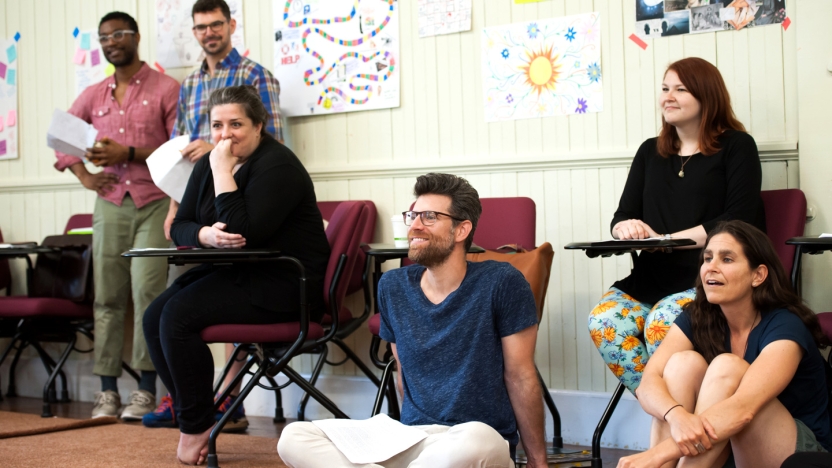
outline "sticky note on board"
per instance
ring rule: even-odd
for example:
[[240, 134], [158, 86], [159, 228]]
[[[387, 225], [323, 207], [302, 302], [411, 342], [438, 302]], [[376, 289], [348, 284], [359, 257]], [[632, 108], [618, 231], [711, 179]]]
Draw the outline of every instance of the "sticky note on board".
[[8, 69], [6, 80], [8, 85], [16, 85], [16, 70], [12, 69], [10, 69], [9, 71]]
[[115, 70], [114, 64], [108, 63], [105, 68], [104, 72], [106, 77], [108, 77], [114, 74]]
[[6, 77], [7, 67], [5, 63], [1, 62], [0, 63], [0, 79], [5, 79]]
[[17, 56], [16, 47], [14, 44], [8, 47], [6, 51], [9, 63], [13, 63], [16, 60]]
[[76, 65], [83, 65], [86, 57], [86, 53], [82, 48], [78, 48], [74, 56], [73, 61]]
[[80, 44], [80, 48], [86, 50], [90, 50], [90, 33], [83, 33], [81, 36]]
[[7, 126], [11, 127], [16, 125], [16, 110], [9, 110], [7, 119], [6, 120]]
[[90, 65], [94, 67], [100, 64], [100, 54], [99, 50], [95, 49], [97, 50], [92, 50], [90, 53]]
[[6, 155], [7, 151], [7, 144], [6, 140], [0, 140], [0, 156]]
[[0, 131], [3, 131], [4, 129], [3, 121], [3, 117], [1, 115], [0, 118]]

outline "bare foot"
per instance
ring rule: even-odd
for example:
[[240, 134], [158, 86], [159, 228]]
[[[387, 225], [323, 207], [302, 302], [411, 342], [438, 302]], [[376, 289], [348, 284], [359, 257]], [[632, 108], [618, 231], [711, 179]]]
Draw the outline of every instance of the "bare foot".
[[177, 451], [177, 457], [180, 463], [187, 465], [200, 465], [204, 463], [207, 457], [208, 449], [208, 443], [210, 434], [212, 427], [200, 434], [190, 434], [180, 433], [180, 439]]

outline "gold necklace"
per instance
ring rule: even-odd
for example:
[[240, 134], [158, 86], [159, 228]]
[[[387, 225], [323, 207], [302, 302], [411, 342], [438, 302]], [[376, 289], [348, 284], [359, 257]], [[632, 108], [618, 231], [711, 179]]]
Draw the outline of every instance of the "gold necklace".
[[[699, 150], [698, 146], [695, 151], [690, 155], [689, 154], [688, 159], [683, 162], [681, 169], [678, 174], [679, 179], [680, 178], [684, 178], [685, 175], [684, 170], [685, 165], [689, 162], [693, 155], [695, 155]], [[684, 157], [682, 156], [680, 155], [680, 157]]]

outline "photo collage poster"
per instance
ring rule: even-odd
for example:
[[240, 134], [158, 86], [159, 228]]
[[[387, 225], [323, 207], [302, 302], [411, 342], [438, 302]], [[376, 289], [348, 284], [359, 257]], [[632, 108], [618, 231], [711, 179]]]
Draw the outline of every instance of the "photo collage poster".
[[743, 28], [783, 23], [786, 18], [785, 0], [636, 0], [636, 14], [635, 33], [643, 39], [726, 30], [739, 30]]

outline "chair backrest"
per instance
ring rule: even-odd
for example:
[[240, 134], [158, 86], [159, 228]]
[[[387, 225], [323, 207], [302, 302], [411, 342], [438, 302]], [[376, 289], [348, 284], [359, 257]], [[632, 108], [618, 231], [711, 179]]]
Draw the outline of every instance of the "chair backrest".
[[526, 249], [530, 250], [535, 248], [536, 216], [535, 202], [531, 199], [526, 197], [511, 197], [509, 198], [481, 198], [482, 212], [473, 240], [475, 244], [486, 249], [495, 250], [502, 245], [511, 244], [518, 244]]
[[[6, 295], [11, 295], [11, 285], [12, 279], [8, 259], [0, 259], [0, 289], [6, 289]], [[0, 243], [4, 242], [3, 240], [2, 231], [0, 231]]]
[[33, 273], [29, 293], [29, 297], [41, 297], [66, 299], [81, 303], [91, 303], [93, 298], [92, 261], [92, 235], [59, 235], [46, 237], [41, 245], [51, 247], [61, 247], [58, 251], [38, 254]]
[[[327, 308], [325, 313], [330, 314], [332, 310], [340, 311], [341, 305], [349, 287], [349, 278], [350, 272], [354, 271], [354, 266], [357, 259], [362, 231], [361, 228], [366, 221], [368, 209], [364, 203], [359, 201], [345, 201], [338, 205], [332, 215], [326, 232], [331, 250], [324, 283], [324, 297]], [[342, 255], [346, 255], [347, 259], [336, 288], [331, 297], [330, 293], [330, 287], [334, 279], [338, 264]]]
[[784, 189], [780, 190], [761, 191], [761, 195], [765, 208], [767, 234], [772, 242], [783, 265], [787, 272], [791, 272], [794, 261], [795, 246], [785, 244], [787, 239], [803, 236], [806, 222], [806, 212], [807, 206], [806, 199], [802, 191], [798, 189]]
[[[359, 242], [364, 243], [372, 243], [375, 233], [377, 211], [374, 202], [367, 200], [358, 200], [365, 205], [367, 209], [367, 214], [363, 227], [359, 227], [360, 231], [360, 237]], [[362, 250], [358, 249], [358, 256], [352, 271], [348, 273], [346, 279], [348, 282], [347, 294], [351, 294], [360, 290], [363, 288], [363, 273], [366, 256]], [[317, 203], [323, 219], [331, 223], [331, 220], [336, 209], [343, 201], [319, 201]], [[329, 231], [331, 224], [326, 228]]]
[[93, 219], [93, 214], [75, 214], [70, 217], [65, 228], [64, 233], [65, 235], [72, 229], [83, 228], [87, 228], [92, 227]]

